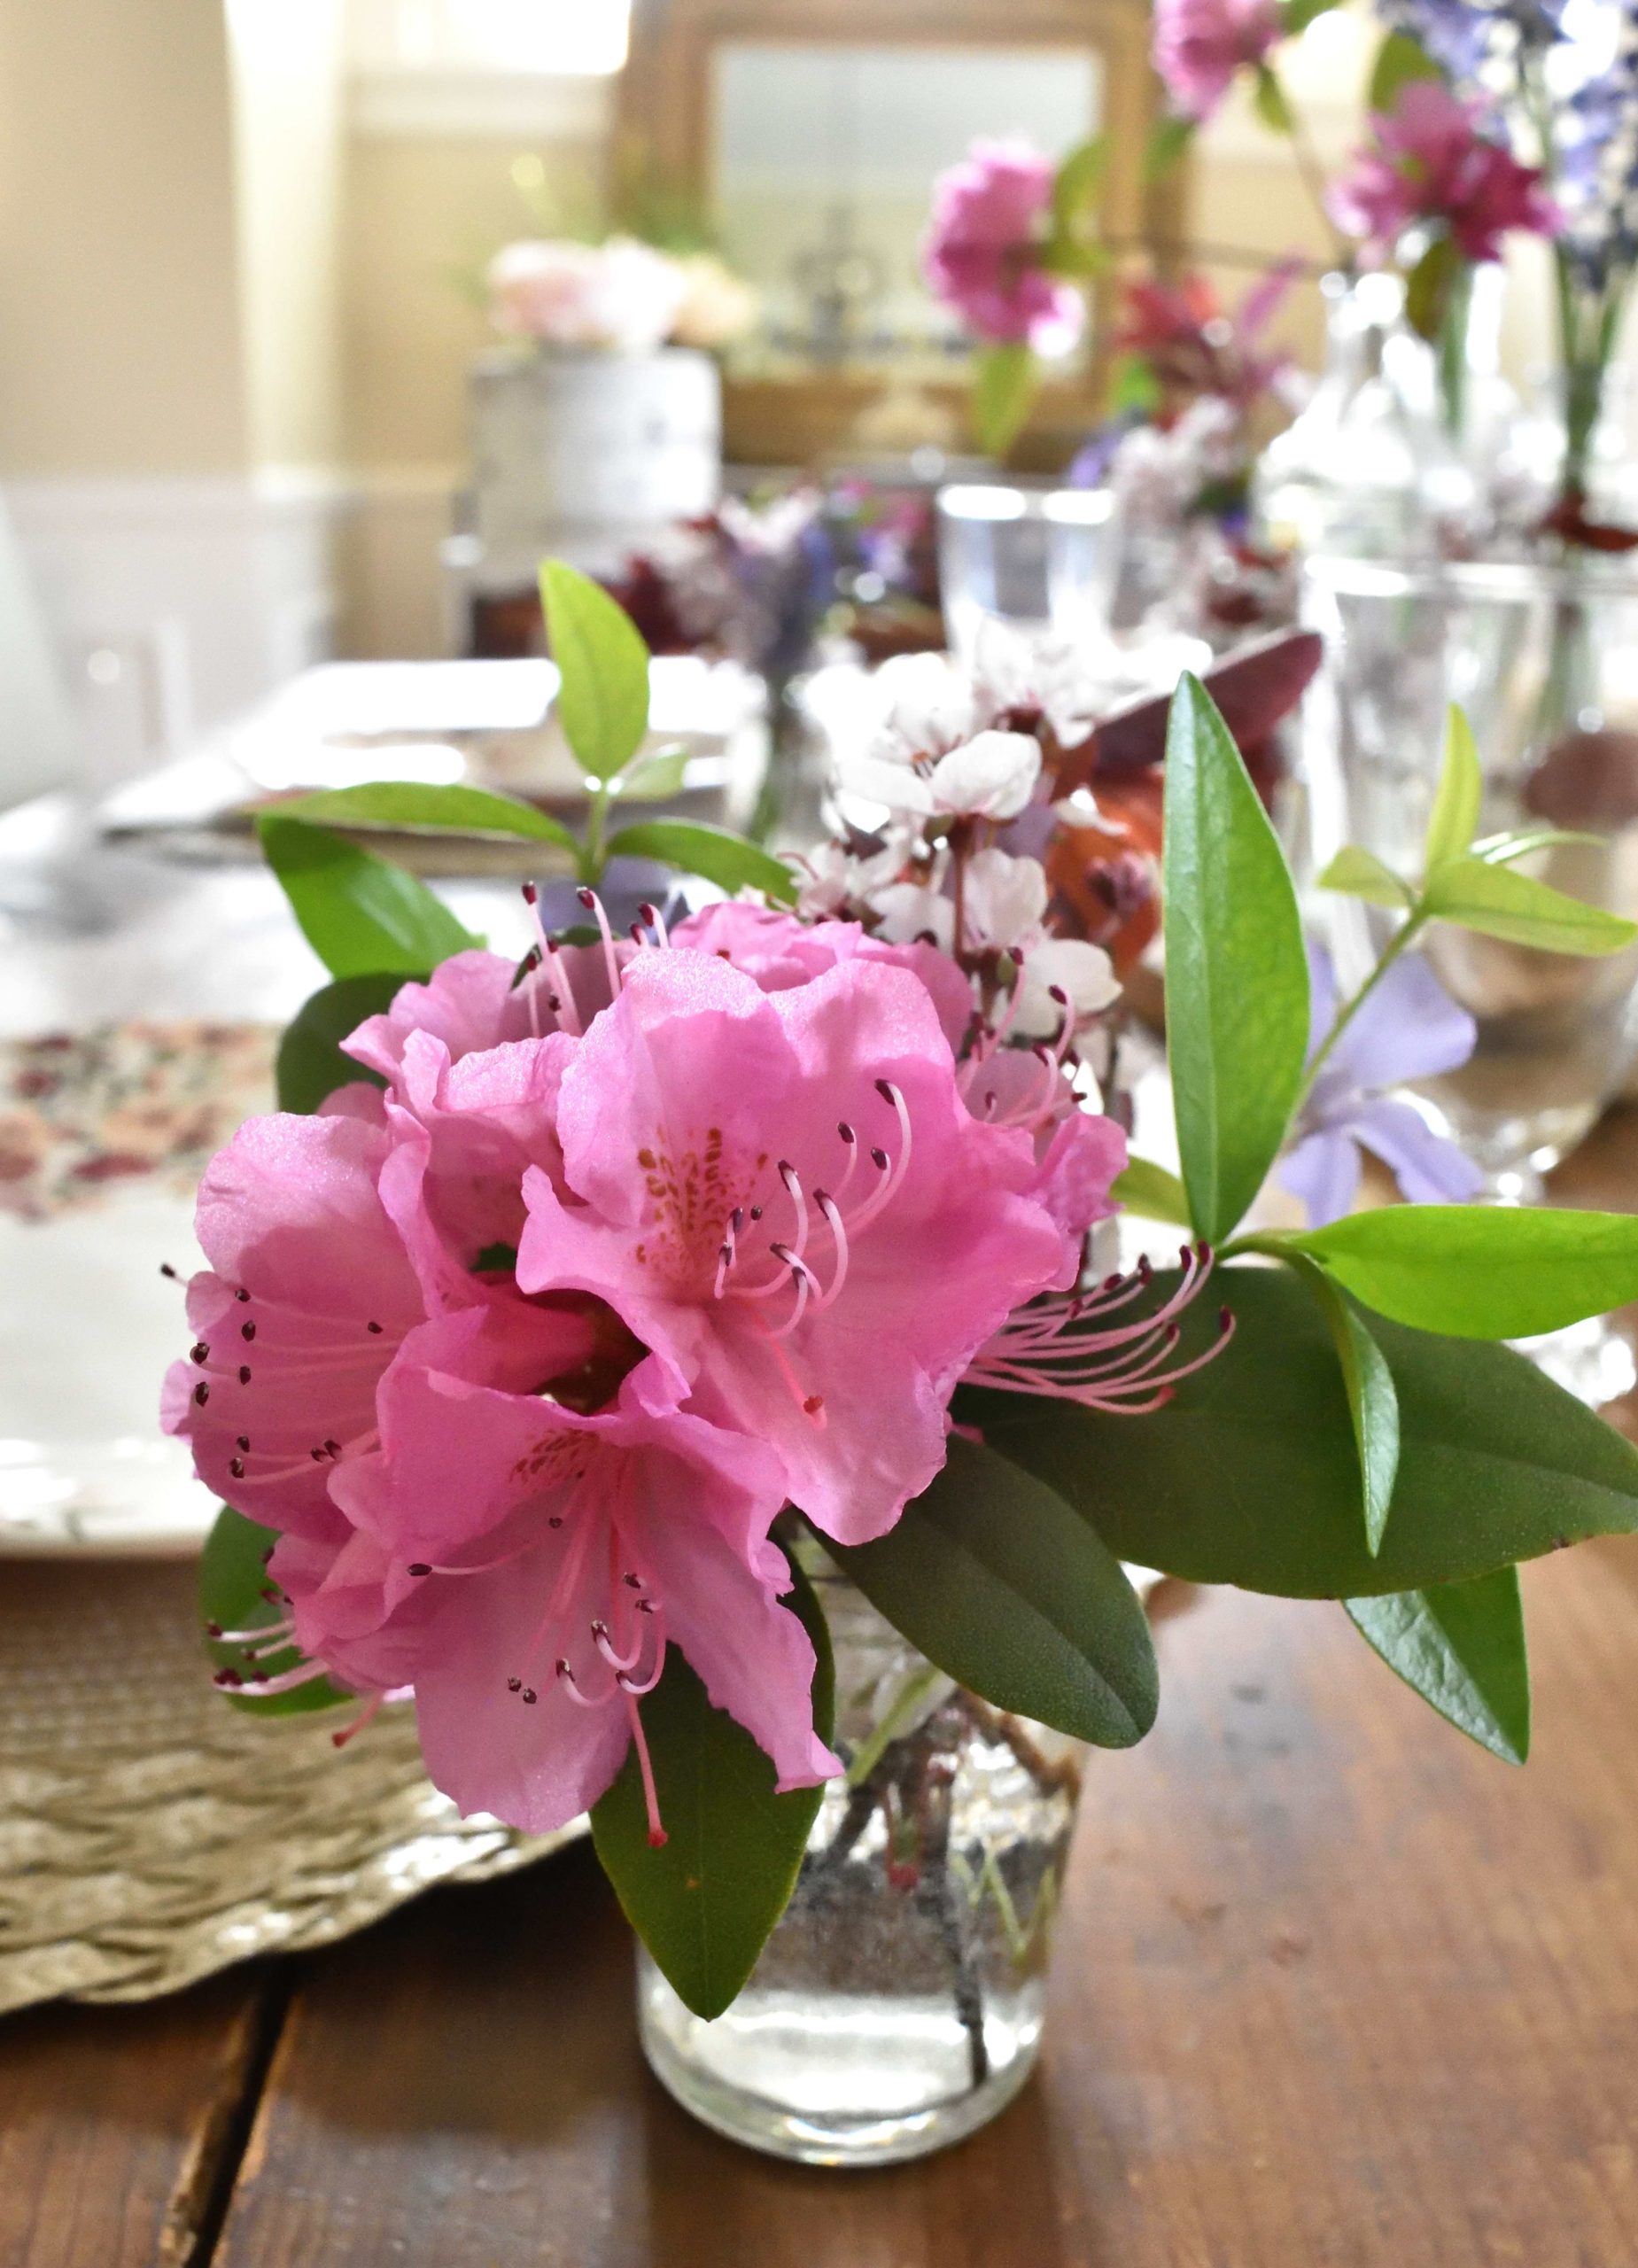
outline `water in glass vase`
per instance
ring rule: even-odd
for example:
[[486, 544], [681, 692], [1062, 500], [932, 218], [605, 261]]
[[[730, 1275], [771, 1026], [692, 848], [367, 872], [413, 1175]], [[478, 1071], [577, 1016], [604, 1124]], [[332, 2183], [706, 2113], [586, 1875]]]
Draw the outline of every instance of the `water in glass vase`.
[[639, 2008], [645, 2051], [658, 2078], [695, 2116], [737, 2140], [783, 2156], [830, 2164], [887, 2163], [921, 2155], [968, 2134], [1005, 2105], [1029, 2074], [1042, 2032], [1049, 1947], [1080, 1783], [1079, 1744], [990, 1708], [933, 1669], [838, 1576], [819, 1578], [837, 1658], [837, 1745], [850, 1773], [826, 1790], [792, 1900], [742, 1993], [725, 2015], [707, 2023], [687, 2011], [646, 1955], [640, 1955]]

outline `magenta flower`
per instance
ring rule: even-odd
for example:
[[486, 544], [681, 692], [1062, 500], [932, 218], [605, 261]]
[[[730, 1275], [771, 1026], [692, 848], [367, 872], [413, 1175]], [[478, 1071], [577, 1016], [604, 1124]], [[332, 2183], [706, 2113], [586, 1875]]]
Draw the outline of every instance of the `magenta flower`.
[[1278, 0], [1154, 0], [1152, 51], [1153, 63], [1177, 113], [1201, 123], [1209, 119], [1220, 105], [1238, 70], [1261, 65], [1282, 35]]
[[826, 1531], [851, 1542], [883, 1533], [943, 1464], [946, 1403], [968, 1360], [1015, 1308], [1064, 1277], [1066, 1239], [1044, 1207], [1027, 1194], [1038, 1169], [1027, 1130], [982, 1122], [967, 1109], [930, 994], [909, 970], [871, 960], [844, 960], [803, 986], [767, 992], [727, 962], [693, 952], [640, 955], [614, 1007], [597, 1021], [564, 1075], [557, 1113], [569, 1200], [538, 1171], [524, 1183], [530, 1216], [518, 1254], [518, 1282], [529, 1293], [579, 1290], [606, 1300], [636, 1336], [692, 1381], [689, 1408], [775, 1448], [792, 1500]]
[[1513, 229], [1550, 237], [1561, 226], [1562, 214], [1544, 188], [1541, 170], [1520, 164], [1507, 149], [1479, 133], [1477, 105], [1463, 102], [1435, 81], [1416, 81], [1402, 88], [1393, 113], [1373, 115], [1374, 144], [1355, 152], [1350, 170], [1335, 183], [1328, 203], [1339, 227], [1362, 239], [1366, 258], [1380, 263], [1392, 258], [1403, 230], [1416, 220], [1444, 223], [1463, 257], [1474, 261], [1492, 261], [1502, 256], [1503, 237]]
[[1081, 298], [1073, 287], [1038, 265], [1052, 200], [1055, 168], [1025, 142], [975, 141], [965, 159], [940, 175], [935, 184], [931, 221], [922, 245], [922, 270], [928, 287], [942, 302], [956, 310], [977, 338], [992, 343], [1025, 342], [1046, 353], [1066, 351], [1078, 335], [1083, 314]]

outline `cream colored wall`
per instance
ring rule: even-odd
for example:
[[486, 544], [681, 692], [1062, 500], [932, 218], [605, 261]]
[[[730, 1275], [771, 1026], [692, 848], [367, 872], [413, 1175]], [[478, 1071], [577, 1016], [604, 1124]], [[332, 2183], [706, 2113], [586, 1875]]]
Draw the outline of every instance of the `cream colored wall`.
[[343, 154], [343, 0], [226, 0], [237, 171], [237, 248], [249, 443], [252, 461], [264, 467], [331, 468], [341, 456], [339, 284]]
[[221, 0], [0, 0], [0, 475], [100, 477], [217, 473], [244, 467], [248, 442], [236, 278], [227, 56]]

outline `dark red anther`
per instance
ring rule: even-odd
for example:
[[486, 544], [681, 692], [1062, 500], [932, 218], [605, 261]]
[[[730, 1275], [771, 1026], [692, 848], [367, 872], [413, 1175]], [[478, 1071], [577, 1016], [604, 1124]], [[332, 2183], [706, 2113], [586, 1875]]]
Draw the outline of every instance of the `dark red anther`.
[[1196, 1246], [1196, 1251], [1199, 1261], [1202, 1267], [1210, 1265], [1215, 1257], [1215, 1248], [1209, 1241], [1201, 1239]]
[[411, 1577], [420, 1578], [427, 1576], [432, 1572], [430, 1563], [415, 1562], [409, 1563], [407, 1571]]
[[532, 882], [526, 881], [522, 885], [522, 896], [526, 904], [532, 906], [537, 903], [538, 892], [536, 886]]
[[838, 1135], [844, 1143], [850, 1146], [857, 1141], [856, 1132], [847, 1121], [839, 1121], [837, 1127]]
[[236, 1291], [236, 1298], [239, 1303], [248, 1303], [252, 1296], [247, 1288], [241, 1287]]
[[1048, 996], [1056, 1004], [1061, 1007], [1067, 1008], [1069, 1002], [1067, 992], [1060, 985], [1053, 984], [1048, 987]]
[[215, 1672], [212, 1683], [221, 1688], [236, 1688], [241, 1686], [244, 1682], [238, 1672], [229, 1667], [224, 1667]]
[[1225, 1305], [1219, 1309], [1219, 1324], [1220, 1333], [1226, 1335], [1233, 1327], [1233, 1317], [1229, 1306]]
[[889, 1159], [884, 1150], [879, 1146], [873, 1146], [870, 1153], [873, 1162], [879, 1171], [886, 1172], [889, 1166]]
[[548, 1527], [554, 1530], [560, 1529], [563, 1524], [563, 1515], [550, 1515], [547, 1521]]
[[241, 1325], [241, 1335], [243, 1340], [248, 1343], [255, 1340], [257, 1326], [254, 1321], [247, 1321]]
[[241, 1364], [238, 1369], [237, 1375], [239, 1383], [243, 1386], [246, 1386], [251, 1382], [252, 1375], [250, 1367], [245, 1364]]
[[537, 1702], [538, 1697], [533, 1688], [524, 1687], [522, 1693], [522, 1700], [525, 1705], [533, 1705]]
[[208, 1402], [210, 1388], [207, 1383], [202, 1380], [194, 1388], [192, 1398], [196, 1405], [202, 1408]]
[[513, 1694], [520, 1693], [522, 1687], [522, 1680], [515, 1676], [507, 1678], [507, 1689]]
[[314, 1446], [310, 1450], [310, 1456], [314, 1462], [326, 1462], [326, 1453], [322, 1446]]
[[623, 1581], [627, 1587], [638, 1589], [642, 1588], [641, 1579], [636, 1573], [626, 1573], [623, 1578]]
[[209, 1621], [205, 1626], [206, 1637], [213, 1641], [220, 1641], [223, 1635], [222, 1626], [217, 1621]]
[[229, 1468], [230, 1476], [236, 1480], [243, 1479], [245, 1469], [243, 1457], [236, 1455], [229, 1461]]
[[884, 1101], [891, 1107], [894, 1102], [894, 1090], [890, 1083], [884, 1077], [875, 1079], [874, 1083], [875, 1090]]
[[595, 893], [588, 887], [582, 887], [576, 891], [578, 902], [586, 911], [594, 911], [596, 905]]
[[159, 1271], [162, 1277], [173, 1281], [181, 1281], [177, 1270], [170, 1262], [161, 1262], [159, 1266]]
[[640, 906], [640, 914], [643, 922], [652, 926], [656, 925], [658, 918], [656, 907], [651, 903], [645, 901]]
[[384, 1326], [378, 1321], [371, 1320], [366, 1324], [367, 1332], [372, 1335], [382, 1335]]
[[323, 1446], [332, 1458], [338, 1456], [341, 1453], [341, 1444], [331, 1437], [325, 1441]]
[[642, 922], [639, 920], [634, 920], [630, 926], [629, 934], [633, 943], [640, 946], [646, 944], [647, 941]]
[[754, 1223], [760, 1221], [763, 1216], [763, 1208], [761, 1205], [755, 1205], [750, 1208], [749, 1218]]

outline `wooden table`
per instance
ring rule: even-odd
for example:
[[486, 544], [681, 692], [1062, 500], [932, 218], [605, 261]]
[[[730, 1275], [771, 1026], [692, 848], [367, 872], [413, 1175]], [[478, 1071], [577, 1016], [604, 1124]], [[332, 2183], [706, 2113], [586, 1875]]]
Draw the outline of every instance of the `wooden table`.
[[[1066, 1899], [1041, 2073], [998, 2123], [950, 2155], [894, 2171], [842, 2176], [765, 2162], [698, 2128], [646, 2076], [634, 2037], [629, 1938], [586, 1851], [488, 1888], [439, 1891], [328, 1953], [243, 1969], [175, 2000], [135, 2009], [45, 2008], [0, 2023], [0, 2268], [1628, 2268], [1638, 2242], [1638, 1538], [1538, 1562], [1525, 1576], [1538, 1704], [1533, 1762], [1512, 1772], [1434, 1722], [1362, 1646], [1337, 1608], [1182, 1592], [1160, 1632], [1165, 1695], [1157, 1730], [1137, 1751], [1093, 1760]], [[1584, 1152], [1572, 1179], [1579, 1202], [1630, 1201], [1638, 1186], [1638, 1122], [1626, 1115]]]

